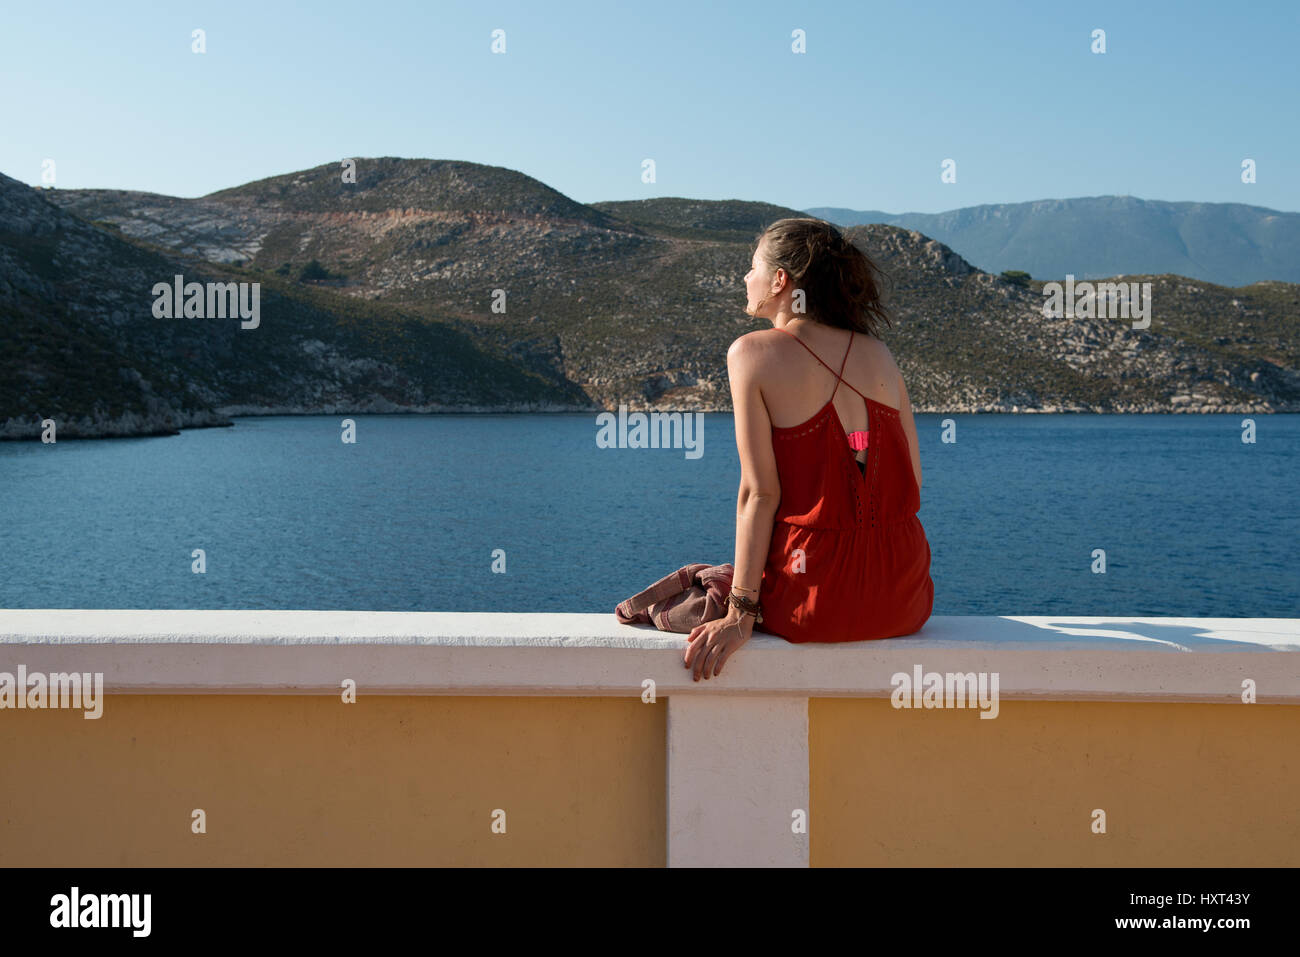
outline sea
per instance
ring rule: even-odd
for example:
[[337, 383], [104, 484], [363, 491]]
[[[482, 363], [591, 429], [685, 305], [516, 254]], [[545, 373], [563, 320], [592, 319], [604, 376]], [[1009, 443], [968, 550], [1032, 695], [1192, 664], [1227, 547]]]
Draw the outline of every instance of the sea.
[[[0, 608], [309, 609], [613, 613], [616, 604], [683, 564], [734, 562], [738, 462], [731, 414], [700, 415], [697, 448], [602, 447], [597, 414], [357, 415], [352, 443], [339, 416], [246, 417], [225, 428], [192, 429], [169, 437], [0, 443]], [[1300, 579], [1300, 415], [917, 414], [923, 477], [920, 517], [931, 545], [936, 615], [1041, 615], [1297, 617]]]

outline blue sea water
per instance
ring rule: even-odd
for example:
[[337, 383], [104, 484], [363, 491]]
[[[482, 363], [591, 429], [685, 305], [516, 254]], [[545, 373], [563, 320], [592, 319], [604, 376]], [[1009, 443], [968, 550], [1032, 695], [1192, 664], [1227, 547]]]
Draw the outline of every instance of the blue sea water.
[[[705, 414], [702, 457], [688, 458], [684, 449], [602, 449], [595, 415], [357, 416], [357, 444], [341, 443], [340, 417], [241, 418], [232, 428], [189, 430], [172, 437], [0, 444], [0, 608], [228, 608], [603, 612], [683, 563], [733, 561], [738, 465], [731, 414]], [[936, 614], [1220, 616], [1298, 616], [1300, 515], [1296, 502], [1300, 415], [1256, 416], [1257, 442], [1242, 443], [1242, 415], [917, 415], [923, 470], [921, 518], [932, 546]], [[955, 421], [957, 442], [941, 442], [941, 421]], [[1106, 574], [1093, 573], [1093, 549], [1106, 550]], [[206, 553], [206, 573], [192, 573], [193, 550]], [[495, 550], [503, 550], [505, 573], [493, 572]]]

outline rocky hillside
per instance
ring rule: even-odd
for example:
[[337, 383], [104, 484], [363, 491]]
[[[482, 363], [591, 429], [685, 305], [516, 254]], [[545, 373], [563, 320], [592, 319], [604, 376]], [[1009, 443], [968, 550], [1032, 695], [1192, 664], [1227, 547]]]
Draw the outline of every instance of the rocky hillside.
[[[470, 406], [496, 409], [587, 407], [584, 395], [561, 379], [528, 372], [516, 359], [488, 350], [452, 326], [381, 304], [347, 299], [276, 275], [249, 276], [239, 269], [126, 239], [114, 228], [91, 224], [49, 202], [52, 191], [36, 190], [0, 174], [0, 438], [25, 438], [39, 435], [41, 419], [55, 419], [60, 437], [165, 434], [187, 426], [229, 424], [229, 415], [247, 411], [390, 411], [408, 408], [432, 410]], [[259, 328], [242, 330], [237, 319], [154, 319], [152, 287], [178, 274], [195, 282], [261, 280]]]
[[[799, 212], [760, 203], [659, 199], [584, 206], [517, 172], [469, 163], [385, 158], [357, 160], [357, 183], [344, 183], [335, 163], [190, 200], [136, 192], [35, 190], [0, 178], [0, 309], [6, 317], [0, 419], [28, 423], [53, 400], [64, 401], [64, 414], [87, 415], [98, 397], [118, 396], [120, 410], [137, 410], [146, 398], [128, 371], [86, 381], [74, 355], [43, 329], [76, 322], [68, 336], [112, 352], [118, 368], [137, 370], [180, 424], [244, 412], [440, 408], [611, 408], [728, 410], [725, 352], [736, 336], [768, 324], [745, 316], [743, 282], [755, 235], [767, 222]], [[892, 277], [896, 326], [886, 333], [919, 411], [1071, 410], [1122, 411], [1300, 411], [1297, 350], [1300, 287], [1276, 282], [1231, 289], [1173, 276], [1128, 277], [1155, 286], [1151, 327], [1135, 332], [1125, 320], [1043, 319], [1041, 283], [1014, 283], [977, 270], [946, 246], [914, 231], [876, 224], [850, 231]], [[237, 322], [152, 319], [148, 289], [184, 267], [185, 277], [259, 281], [264, 290], [262, 330], [240, 331]]]

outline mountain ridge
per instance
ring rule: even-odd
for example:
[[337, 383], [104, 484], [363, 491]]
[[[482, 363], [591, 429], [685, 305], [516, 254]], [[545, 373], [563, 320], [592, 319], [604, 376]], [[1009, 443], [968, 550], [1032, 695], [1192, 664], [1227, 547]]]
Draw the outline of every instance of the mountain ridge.
[[[31, 436], [37, 417], [62, 402], [61, 415], [85, 418], [97, 397], [79, 386], [78, 357], [43, 334], [43, 325], [78, 320], [71, 341], [100, 342], [116, 355], [114, 381], [89, 380], [118, 395], [122, 409], [142, 410], [148, 395], [116, 386], [138, 375], [155, 386], [178, 428], [188, 408], [194, 418], [289, 412], [641, 409], [731, 410], [724, 355], [735, 337], [771, 324], [744, 314], [743, 276], [757, 231], [773, 219], [802, 212], [759, 202], [659, 198], [582, 206], [521, 174], [451, 161], [357, 159], [358, 180], [369, 192], [347, 204], [331, 200], [338, 168], [331, 163], [190, 199], [133, 191], [37, 190], [0, 175], [0, 382], [18, 383], [0, 391], [0, 434]], [[1176, 276], [1128, 277], [1153, 282], [1157, 306], [1151, 330], [1134, 330], [1115, 320], [1042, 318], [1042, 283], [1005, 280], [978, 269], [948, 246], [915, 230], [872, 224], [847, 229], [891, 277], [896, 325], [884, 333], [906, 377], [915, 411], [1300, 411], [1295, 317], [1300, 315], [1300, 286], [1272, 282], [1234, 290]], [[147, 290], [181, 270], [198, 278], [262, 283], [266, 296], [260, 335], [151, 317]], [[45, 260], [31, 262], [34, 228], [45, 236]]]
[[804, 212], [846, 226], [877, 222], [921, 231], [953, 247], [974, 264], [988, 271], [1023, 270], [1040, 279], [1062, 279], [1069, 273], [1080, 279], [1106, 278], [1120, 272], [1177, 274], [1232, 287], [1270, 280], [1300, 282], [1300, 215], [1242, 203], [1148, 200], [1131, 196], [1098, 196], [964, 207], [933, 214], [913, 213], [894, 214], [817, 206]]

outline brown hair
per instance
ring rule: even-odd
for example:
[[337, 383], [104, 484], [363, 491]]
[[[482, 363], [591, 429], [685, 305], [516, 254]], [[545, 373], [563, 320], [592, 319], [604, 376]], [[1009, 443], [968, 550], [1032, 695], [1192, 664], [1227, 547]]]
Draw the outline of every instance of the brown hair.
[[814, 218], [784, 218], [769, 225], [757, 237], [756, 248], [762, 248], [762, 257], [772, 271], [784, 268], [795, 288], [803, 290], [809, 317], [823, 324], [878, 336], [882, 325], [893, 326], [883, 301], [882, 278], [888, 278], [855, 242], [848, 239], [833, 224]]

